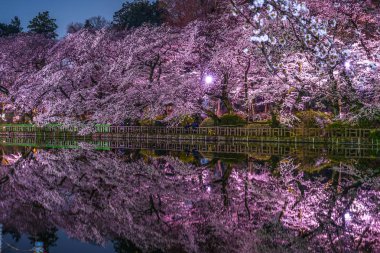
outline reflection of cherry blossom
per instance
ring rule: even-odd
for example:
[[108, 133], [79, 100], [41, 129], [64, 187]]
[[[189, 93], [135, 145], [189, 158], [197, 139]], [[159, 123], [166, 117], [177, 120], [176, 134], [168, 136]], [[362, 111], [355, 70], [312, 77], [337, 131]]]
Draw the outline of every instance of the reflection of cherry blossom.
[[[276, 167], [269, 167], [266, 163], [250, 161], [249, 166], [228, 164], [221, 161], [210, 164], [209, 168], [186, 164], [173, 157], [139, 158], [138, 153], [120, 157], [112, 152], [97, 152], [88, 150], [40, 151], [36, 153], [30, 153], [17, 163], [6, 167], [9, 179], [2, 187], [0, 194], [2, 210], [0, 218], [6, 229], [15, 229], [20, 232], [36, 235], [54, 227], [63, 228], [72, 237], [101, 244], [112, 239], [119, 245], [125, 239], [147, 252], [157, 248], [166, 251], [183, 249], [187, 252], [225, 251], [230, 252], [271, 252], [275, 242], [278, 249], [290, 249], [297, 252], [307, 249], [317, 252], [361, 250], [376, 252], [380, 247], [379, 186], [379, 174], [372, 169], [377, 164], [342, 163], [328, 167], [320, 174], [303, 172], [304, 165], [293, 158], [283, 158]], [[318, 159], [313, 163], [320, 165], [332, 163], [325, 159]]]

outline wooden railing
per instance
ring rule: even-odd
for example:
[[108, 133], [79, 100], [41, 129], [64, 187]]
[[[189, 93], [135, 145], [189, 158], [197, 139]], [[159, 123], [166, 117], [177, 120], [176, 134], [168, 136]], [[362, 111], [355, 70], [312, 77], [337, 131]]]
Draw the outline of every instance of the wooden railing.
[[251, 143], [248, 145], [244, 143], [236, 143], [226, 142], [222, 143], [200, 142], [191, 143], [188, 141], [178, 141], [172, 140], [168, 141], [154, 140], [136, 141], [133, 139], [122, 139], [105, 142], [99, 142], [98, 146], [104, 145], [112, 149], [121, 149], [119, 148], [132, 149], [161, 150], [170, 151], [196, 151], [204, 153], [240, 154], [256, 155], [263, 156], [270, 156], [274, 155], [281, 156], [295, 155], [310, 156], [317, 156], [323, 154], [339, 157], [352, 158], [370, 158], [379, 157], [380, 153], [380, 146], [367, 146], [345, 145], [313, 145], [309, 144], [299, 145], [291, 145], [271, 143]]
[[52, 125], [48, 125], [41, 127], [36, 126], [31, 124], [3, 124], [5, 125], [0, 125], [0, 132], [77, 132], [79, 128], [72, 126]]
[[[371, 133], [375, 131], [380, 131], [379, 129], [363, 129], [347, 128], [331, 129], [309, 128], [257, 128], [235, 127], [200, 127], [196, 128], [172, 127], [140, 126], [120, 126], [98, 125], [95, 128], [98, 135], [121, 135], [126, 136], [153, 135], [160, 136], [172, 135], [213, 136], [236, 137], [259, 138], [304, 138], [335, 139], [333, 138], [349, 139], [353, 138], [360, 139], [367, 139], [371, 137]], [[53, 132], [77, 133], [78, 129], [77, 127], [69, 127], [58, 125], [54, 125], [39, 127], [32, 125], [13, 125], [9, 124], [7, 125], [0, 125], [0, 132], [13, 133], [55, 133]]]
[[201, 127], [193, 129], [192, 128], [174, 127], [162, 127], [140, 126], [132, 126], [128, 127], [122, 126], [112, 126], [107, 128], [108, 131], [101, 131], [104, 129], [100, 129], [99, 133], [126, 134], [124, 135], [142, 134], [165, 135], [190, 135], [213, 136], [224, 136], [247, 137], [270, 137], [287, 138], [291, 137], [330, 138], [370, 138], [371, 132], [376, 130], [374, 129], [351, 129], [347, 128], [333, 129], [303, 128], [255, 128], [233, 127]]

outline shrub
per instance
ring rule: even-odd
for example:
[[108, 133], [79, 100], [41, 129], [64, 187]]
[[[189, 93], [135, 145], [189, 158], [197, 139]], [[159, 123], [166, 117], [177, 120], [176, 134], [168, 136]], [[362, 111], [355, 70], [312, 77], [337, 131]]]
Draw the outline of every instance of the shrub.
[[195, 122], [194, 118], [188, 115], [183, 115], [185, 116], [181, 116], [179, 120], [179, 125], [183, 127], [187, 125], [191, 125], [194, 121]]
[[380, 127], [380, 107], [372, 106], [365, 106], [356, 112], [354, 116], [350, 118], [350, 121], [360, 128], [375, 128]]
[[211, 127], [215, 126], [214, 120], [211, 118], [205, 118], [200, 125], [202, 127]]
[[266, 121], [257, 121], [250, 123], [244, 127], [248, 128], [270, 128], [271, 126], [271, 121], [270, 121], [264, 120]]
[[155, 123], [155, 121], [150, 119], [143, 119], [139, 121], [139, 125], [142, 126], [153, 126]]
[[332, 129], [348, 128], [352, 126], [347, 122], [341, 121], [335, 121], [333, 122], [327, 126], [327, 128]]
[[152, 119], [147, 118], [143, 119], [142, 119], [138, 122], [140, 126], [164, 126], [167, 124], [164, 121], [164, 119], [167, 117], [164, 115], [159, 115]]
[[160, 115], [155, 118], [156, 122], [158, 120], [163, 120], [167, 117], [164, 115]]
[[180, 152], [179, 155], [179, 160], [183, 161], [181, 162], [190, 163], [195, 163], [197, 161], [195, 157], [193, 155], [187, 154], [185, 153], [187, 152]]
[[300, 127], [311, 128], [316, 128], [323, 127], [331, 122], [331, 116], [323, 112], [311, 110], [307, 110], [309, 111], [304, 111], [296, 113], [296, 115], [300, 120], [301, 121], [298, 126]]
[[371, 130], [370, 134], [370, 138], [375, 139], [376, 139], [380, 140], [380, 130]]
[[225, 114], [220, 118], [220, 122], [219, 125], [222, 126], [243, 126], [247, 124], [246, 120], [242, 118], [242, 117], [235, 114]]
[[380, 126], [380, 119], [378, 120], [373, 120], [362, 118], [358, 120], [356, 125], [360, 128], [375, 128]]

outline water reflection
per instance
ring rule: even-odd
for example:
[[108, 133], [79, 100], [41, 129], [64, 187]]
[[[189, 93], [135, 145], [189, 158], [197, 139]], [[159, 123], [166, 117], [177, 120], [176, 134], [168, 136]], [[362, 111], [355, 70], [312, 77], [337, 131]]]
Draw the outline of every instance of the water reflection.
[[[146, 149], [132, 150], [125, 147], [100, 151], [98, 146], [91, 143], [76, 149], [37, 149], [30, 147], [2, 147], [2, 164], [0, 174], [0, 222], [5, 236], [12, 236], [16, 242], [24, 233], [28, 236], [31, 248], [36, 241], [42, 241], [47, 252], [59, 252], [60, 240], [56, 232], [62, 230], [70, 237], [81, 241], [100, 245], [113, 244], [114, 252], [356, 252], [380, 252], [380, 160], [376, 158], [376, 150], [371, 149], [361, 157], [348, 157], [329, 152], [332, 147], [321, 147], [319, 153], [311, 154], [306, 146], [302, 149], [283, 146], [282, 150], [291, 150], [286, 153], [257, 152], [243, 153], [236, 152], [224, 153], [208, 152], [191, 144], [182, 150], [152, 150]], [[272, 150], [277, 145], [260, 143], [261, 150]]]

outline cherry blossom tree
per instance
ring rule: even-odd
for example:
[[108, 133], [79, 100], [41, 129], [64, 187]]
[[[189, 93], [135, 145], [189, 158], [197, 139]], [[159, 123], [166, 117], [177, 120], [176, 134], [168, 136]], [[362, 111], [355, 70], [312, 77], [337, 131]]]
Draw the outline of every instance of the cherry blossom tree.
[[[281, 114], [282, 124], [293, 126], [299, 119], [294, 115], [298, 112], [311, 109], [332, 113], [339, 119], [346, 119], [354, 123], [363, 118], [376, 121], [379, 114], [379, 78], [378, 74], [379, 56], [379, 34], [377, 28], [379, 13], [376, 2], [351, 0], [341, 1], [328, 0], [323, 2], [310, 0], [304, 3], [293, 0], [260, 0], [254, 1], [230, 0], [216, 3], [214, 10], [207, 10], [198, 18], [179, 27], [166, 24], [154, 27], [144, 26], [123, 31], [109, 28], [97, 29], [83, 29], [68, 35], [60, 41], [53, 41], [35, 34], [22, 34], [1, 39], [0, 48], [2, 64], [0, 68], [0, 84], [10, 95], [3, 94], [0, 100], [17, 114], [26, 115], [35, 123], [44, 124], [53, 122], [74, 125], [90, 125], [96, 123], [122, 124], [127, 120], [162, 119], [175, 124], [182, 116], [204, 113], [215, 118], [221, 116], [223, 106], [226, 112], [238, 113], [249, 119], [257, 118], [255, 106], [265, 106], [265, 113]], [[167, 8], [182, 9], [176, 1], [167, 1]], [[173, 109], [169, 114], [164, 108], [170, 105]], [[197, 6], [198, 2], [194, 1], [188, 4]]]
[[[282, 116], [289, 116], [294, 110], [301, 110], [311, 106], [321, 109], [333, 110], [338, 109], [337, 113], [342, 118], [349, 111], [354, 111], [363, 106], [361, 101], [358, 97], [356, 86], [362, 86], [363, 82], [355, 83], [347, 71], [350, 64], [348, 57], [350, 50], [354, 45], [353, 41], [348, 42], [341, 30], [342, 24], [332, 17], [313, 16], [307, 5], [296, 1], [267, 1], [257, 0], [248, 5], [243, 1], [230, 1], [234, 7], [233, 14], [241, 18], [254, 29], [251, 39], [255, 49], [260, 50], [267, 64], [269, 74], [282, 83], [288, 91], [282, 109]], [[367, 53], [369, 48], [364, 45], [362, 36], [358, 36], [358, 42]], [[353, 22], [349, 14], [343, 17], [346, 23]], [[368, 69], [358, 67], [357, 72], [367, 73]], [[314, 2], [314, 9], [319, 8], [318, 4]], [[372, 20], [378, 18], [378, 13]], [[358, 26], [352, 25], [357, 30]]]

